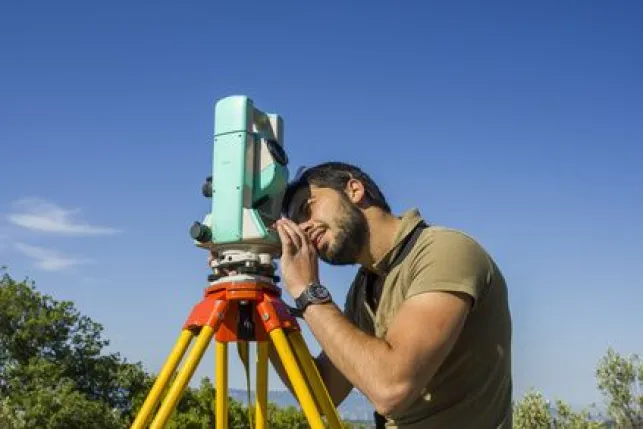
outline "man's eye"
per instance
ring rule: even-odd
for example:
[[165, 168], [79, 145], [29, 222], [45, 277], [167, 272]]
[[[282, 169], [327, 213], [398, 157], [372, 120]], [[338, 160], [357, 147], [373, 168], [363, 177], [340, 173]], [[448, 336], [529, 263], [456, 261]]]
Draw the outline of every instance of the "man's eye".
[[311, 211], [310, 206], [308, 203], [304, 203], [298, 210], [296, 215], [296, 219], [292, 219], [298, 223], [302, 223], [306, 221], [310, 218], [311, 214]]

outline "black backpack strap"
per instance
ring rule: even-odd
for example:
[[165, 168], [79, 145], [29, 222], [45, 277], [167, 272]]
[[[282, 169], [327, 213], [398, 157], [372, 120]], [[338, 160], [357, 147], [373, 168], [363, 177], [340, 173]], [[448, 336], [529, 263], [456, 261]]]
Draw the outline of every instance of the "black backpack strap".
[[[401, 248], [389, 266], [389, 270], [402, 262], [405, 257], [409, 254], [423, 230], [428, 226], [425, 222], [421, 221], [405, 239], [405, 241], [401, 244]], [[363, 275], [365, 276], [365, 286], [363, 289], [365, 292], [365, 297], [372, 306], [375, 311], [376, 309], [376, 304], [380, 301], [382, 290], [382, 282], [378, 282], [378, 276], [372, 272], [364, 271]]]
[[396, 256], [390, 265], [389, 270], [401, 262], [411, 251], [422, 232], [428, 225], [423, 221], [421, 221], [406, 238], [402, 248]]
[[[420, 222], [407, 237], [402, 245], [402, 247], [390, 265], [389, 270], [401, 262], [409, 254], [423, 230], [429, 226], [424, 222]], [[379, 303], [382, 291], [382, 285], [380, 281], [379, 287], [375, 287], [377, 282], [377, 277], [375, 274], [368, 272], [364, 272], [365, 279], [364, 280], [366, 283], [364, 288], [366, 295], [365, 299], [370, 297], [369, 301]], [[386, 418], [374, 410], [373, 415], [375, 423], [375, 429], [385, 429]]]
[[380, 414], [376, 411], [374, 411], [373, 414], [375, 425], [375, 429], [385, 429], [385, 427], [386, 419]]

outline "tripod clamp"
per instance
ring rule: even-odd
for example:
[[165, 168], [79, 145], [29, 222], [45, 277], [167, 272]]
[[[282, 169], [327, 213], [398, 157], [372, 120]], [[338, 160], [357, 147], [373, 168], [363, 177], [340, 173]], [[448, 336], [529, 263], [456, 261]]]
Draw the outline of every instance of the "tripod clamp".
[[[268, 254], [257, 254], [250, 252], [232, 251], [234, 252], [223, 252], [222, 256], [212, 261], [211, 265], [213, 273], [208, 276], [208, 281], [212, 286], [223, 279], [234, 279], [229, 273], [244, 275], [258, 276], [262, 277], [264, 281], [270, 281], [276, 284], [280, 282], [280, 277], [275, 274], [275, 268], [272, 262], [272, 256]], [[296, 307], [286, 306], [290, 314], [294, 317], [303, 319], [303, 309]]]

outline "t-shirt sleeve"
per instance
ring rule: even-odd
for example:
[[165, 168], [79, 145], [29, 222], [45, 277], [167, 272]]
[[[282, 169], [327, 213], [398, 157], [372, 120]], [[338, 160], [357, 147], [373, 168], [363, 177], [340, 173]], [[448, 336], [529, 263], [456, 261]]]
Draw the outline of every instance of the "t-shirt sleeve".
[[407, 299], [418, 294], [435, 291], [459, 292], [469, 295], [473, 300], [473, 307], [477, 305], [484, 295], [491, 280], [492, 267], [487, 253], [476, 241], [464, 234], [456, 231], [441, 231], [429, 240], [426, 240], [420, 248], [411, 262], [409, 287], [406, 295]]

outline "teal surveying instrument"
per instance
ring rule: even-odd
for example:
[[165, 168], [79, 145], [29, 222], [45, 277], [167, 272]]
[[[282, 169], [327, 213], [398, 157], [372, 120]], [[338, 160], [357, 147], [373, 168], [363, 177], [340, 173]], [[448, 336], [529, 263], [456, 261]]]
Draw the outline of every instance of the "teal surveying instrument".
[[[212, 171], [202, 188], [203, 195], [211, 199], [211, 211], [199, 222], [195, 222], [189, 230], [194, 244], [211, 252], [211, 273], [201, 301], [195, 305], [181, 329], [181, 333], [131, 427], [137, 429], [148, 427], [156, 429], [165, 427], [212, 339], [215, 344], [215, 428], [228, 429], [228, 344], [236, 341], [249, 383], [248, 361], [249, 343], [256, 343], [256, 386], [254, 419], [250, 413], [251, 426], [263, 429], [268, 427], [267, 399], [269, 347], [274, 348], [310, 427], [314, 429], [342, 427], [341, 421], [304, 340], [298, 322], [282, 299], [282, 290], [278, 286], [275, 261], [282, 251], [278, 234], [271, 226], [281, 215], [281, 207], [288, 180], [288, 159], [283, 147], [283, 120], [279, 115], [266, 113], [256, 108], [250, 98], [243, 96], [231, 96], [219, 100], [215, 107], [213, 160]], [[185, 360], [176, 373], [185, 355]]]

